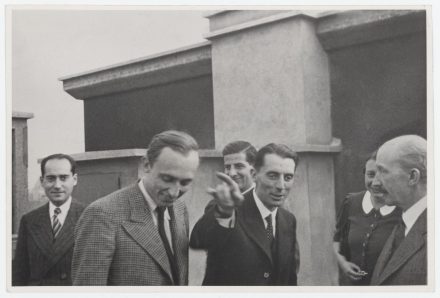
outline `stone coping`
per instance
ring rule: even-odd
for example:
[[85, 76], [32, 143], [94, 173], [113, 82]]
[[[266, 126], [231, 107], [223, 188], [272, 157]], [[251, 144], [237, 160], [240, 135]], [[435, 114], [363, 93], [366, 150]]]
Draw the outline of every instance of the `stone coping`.
[[[222, 28], [210, 32], [204, 35], [204, 38], [209, 39], [215, 38], [240, 31], [259, 26], [264, 25], [283, 20], [287, 19], [301, 16], [315, 19], [330, 15], [337, 13], [337, 11], [310, 10], [287, 10], [285, 11], [281, 10], [280, 12], [275, 14], [248, 21], [246, 21], [236, 24], [228, 26], [227, 25]], [[215, 19], [219, 14], [223, 15], [229, 11], [219, 11], [206, 17]]]
[[32, 113], [16, 111], [12, 111], [12, 116], [13, 118], [17, 118], [30, 119], [34, 117], [34, 114]]
[[[70, 155], [77, 161], [95, 160], [110, 159], [126, 158], [135, 157], [142, 157], [146, 155], [147, 149], [134, 148], [132, 149], [109, 150], [97, 151], [91, 151], [82, 153], [72, 154]], [[222, 156], [220, 151], [214, 150], [203, 149], [198, 151], [201, 158], [217, 158]]]
[[[116, 159], [121, 158], [142, 157], [146, 155], [147, 150], [139, 148], [135, 148], [131, 149], [110, 150], [96, 151], [91, 151], [80, 153], [70, 154], [77, 162], [91, 160]], [[290, 146], [297, 152], [302, 153], [339, 153], [342, 149], [342, 144], [340, 140], [341, 139], [333, 138], [331, 144], [327, 145], [306, 144], [304, 145], [294, 145]], [[201, 158], [222, 158], [221, 150], [211, 149], [202, 149], [198, 151]], [[39, 164], [42, 159], [38, 159]]]
[[317, 30], [317, 34], [325, 50], [331, 50], [364, 43], [391, 38], [414, 33], [421, 32], [426, 30], [426, 11], [420, 8], [412, 10], [356, 10], [343, 12], [321, 18], [318, 23]]
[[75, 98], [80, 99], [85, 99], [97, 96], [148, 87], [161, 84], [165, 84], [181, 80], [193, 78], [205, 75], [209, 75], [212, 73], [211, 60], [211, 42], [205, 42], [137, 59], [131, 60], [127, 62], [112, 65], [81, 73], [67, 76], [58, 79], [63, 82], [63, 89]]

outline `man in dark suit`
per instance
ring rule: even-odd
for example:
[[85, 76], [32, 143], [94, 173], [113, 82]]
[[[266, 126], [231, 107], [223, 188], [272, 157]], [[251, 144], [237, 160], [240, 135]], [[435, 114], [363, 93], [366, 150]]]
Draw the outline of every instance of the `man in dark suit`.
[[[246, 141], [234, 141], [227, 144], [222, 151], [224, 167], [224, 173], [230, 177], [238, 186], [241, 193], [244, 194], [254, 189], [254, 180], [255, 172], [254, 165], [257, 152], [256, 148], [253, 145]], [[205, 208], [205, 212], [216, 205], [215, 199], [211, 199]]]
[[50, 202], [23, 216], [21, 220], [15, 256], [13, 261], [12, 286], [64, 286], [71, 285], [71, 264], [74, 242], [73, 234], [75, 225], [84, 207], [76, 202], [70, 197], [74, 187], [77, 183], [77, 175], [75, 171], [75, 162], [72, 157], [62, 154], [54, 154], [43, 159], [41, 163], [41, 184]]
[[144, 162], [144, 176], [135, 184], [115, 192], [94, 202], [87, 207], [79, 221], [75, 233], [76, 242], [72, 264], [73, 285], [124, 285], [128, 286], [159, 285], [188, 285], [188, 216], [185, 204], [178, 198], [189, 189], [198, 167], [199, 161], [197, 142], [188, 134], [176, 131], [166, 131], [153, 137]]
[[224, 182], [215, 189], [209, 190], [216, 202], [215, 207], [208, 210], [196, 224], [191, 234], [190, 247], [197, 249], [207, 249], [210, 255], [208, 261], [203, 285], [297, 285], [296, 260], [296, 220], [294, 215], [281, 207], [288, 195], [293, 184], [293, 178], [298, 159], [296, 154], [286, 146], [272, 143], [261, 148], [257, 154], [255, 164], [256, 175], [255, 180], [256, 185], [254, 190], [242, 195], [238, 186], [230, 177], [222, 173], [216, 175]]
[[381, 195], [387, 205], [395, 205], [403, 209], [402, 222], [395, 227], [384, 247], [379, 257], [374, 270], [371, 285], [427, 285], [427, 199], [426, 195], [427, 189], [427, 169], [426, 140], [418, 136], [412, 135], [407, 135], [395, 138], [387, 142], [380, 147], [377, 154], [377, 173], [373, 183], [373, 187], [380, 189]]

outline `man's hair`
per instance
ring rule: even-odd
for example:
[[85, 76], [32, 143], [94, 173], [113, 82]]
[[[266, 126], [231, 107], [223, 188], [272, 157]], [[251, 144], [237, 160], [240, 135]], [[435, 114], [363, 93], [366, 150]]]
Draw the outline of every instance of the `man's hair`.
[[235, 141], [227, 144], [224, 148], [222, 152], [223, 156], [231, 154], [244, 153], [246, 157], [246, 161], [251, 165], [254, 165], [257, 153], [256, 149], [253, 145], [246, 141]]
[[366, 166], [365, 166], [367, 162], [371, 160], [376, 161], [377, 155], [378, 150], [373, 151], [370, 155], [369, 155], [367, 159], [365, 159], [363, 167], [363, 174], [365, 174], [366, 170]]
[[414, 168], [418, 169], [420, 172], [420, 181], [425, 184], [427, 183], [427, 146], [426, 141], [424, 138], [417, 136], [408, 136], [408, 138], [404, 138], [402, 143], [400, 147], [399, 157], [399, 161], [402, 168], [409, 171]]
[[198, 144], [194, 138], [185, 132], [173, 130], [168, 130], [155, 135], [152, 139], [148, 147], [147, 156], [148, 161], [152, 166], [158, 158], [162, 150], [166, 147], [168, 147], [173, 150], [181, 153], [185, 155], [192, 151], [197, 151], [199, 148]]
[[283, 144], [269, 143], [271, 144], [266, 145], [263, 147], [257, 152], [256, 159], [254, 167], [258, 172], [260, 169], [264, 164], [264, 159], [265, 155], [270, 154], [275, 154], [281, 157], [282, 158], [289, 158], [293, 160], [295, 164], [295, 170], [296, 170], [299, 160], [297, 153], [295, 152], [287, 146]]
[[74, 159], [70, 156], [65, 154], [59, 153], [56, 154], [53, 154], [46, 157], [42, 159], [41, 164], [41, 176], [44, 177], [45, 173], [45, 169], [46, 163], [50, 160], [57, 159], [59, 160], [64, 159], [68, 160], [71, 166], [71, 171], [73, 176], [76, 172], [76, 163]]

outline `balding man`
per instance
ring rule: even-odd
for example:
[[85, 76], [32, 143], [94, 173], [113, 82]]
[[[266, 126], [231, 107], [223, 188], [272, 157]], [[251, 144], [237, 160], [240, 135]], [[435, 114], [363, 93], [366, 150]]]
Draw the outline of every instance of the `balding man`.
[[427, 143], [425, 139], [414, 135], [406, 135], [392, 139], [381, 146], [378, 151], [377, 158], [377, 173], [373, 183], [374, 187], [381, 190], [381, 194], [386, 204], [399, 206], [403, 210], [402, 222], [395, 227], [384, 247], [379, 257], [374, 270], [371, 285], [425, 285], [427, 281], [427, 210], [427, 181], [426, 158]]

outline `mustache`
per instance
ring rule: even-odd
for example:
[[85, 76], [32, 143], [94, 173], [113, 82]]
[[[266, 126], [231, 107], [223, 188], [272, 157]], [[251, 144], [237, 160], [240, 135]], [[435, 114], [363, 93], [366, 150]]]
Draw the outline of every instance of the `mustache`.
[[371, 190], [375, 191], [373, 192], [387, 193], [387, 192], [384, 188], [380, 187], [371, 187], [370, 185]]

